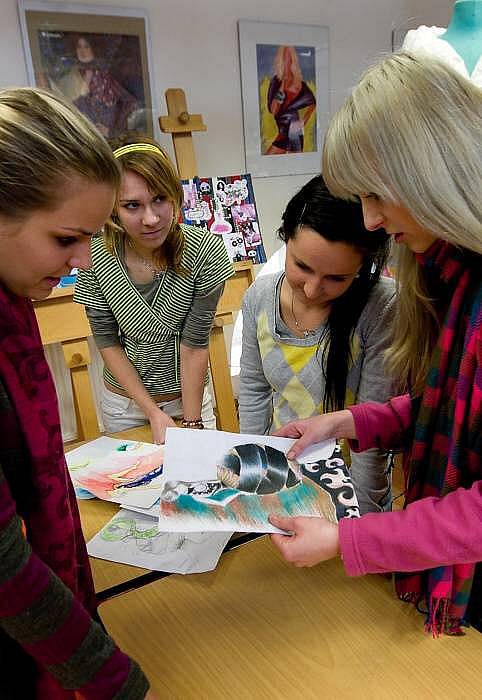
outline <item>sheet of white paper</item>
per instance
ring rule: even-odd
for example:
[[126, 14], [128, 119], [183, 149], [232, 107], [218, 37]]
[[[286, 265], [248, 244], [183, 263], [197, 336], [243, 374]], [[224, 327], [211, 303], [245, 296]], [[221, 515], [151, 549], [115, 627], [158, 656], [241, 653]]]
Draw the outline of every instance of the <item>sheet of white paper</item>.
[[153, 505], [148, 508], [143, 508], [135, 506], [129, 506], [129, 510], [140, 514], [141, 515], [150, 517], [158, 520], [159, 513], [159, 509], [160, 499], [157, 499]]
[[185, 533], [168, 533], [159, 531], [157, 519], [125, 509], [121, 509], [87, 545], [87, 549], [90, 556], [149, 569], [181, 574], [206, 572], [215, 568], [223, 550], [231, 536], [232, 532], [212, 533], [203, 532]]
[[[102, 436], [94, 440], [87, 442], [80, 446], [66, 453], [66, 459], [68, 466], [73, 465], [77, 468], [88, 461], [94, 459], [98, 459], [103, 457], [110, 452], [124, 446], [128, 447], [141, 444], [135, 441], [129, 440], [120, 440], [106, 436]], [[147, 445], [148, 443], [141, 443]]]
[[[268, 445], [286, 453], [295, 441], [294, 439], [263, 435], [243, 434], [212, 430], [201, 431], [176, 428], [167, 428], [164, 458], [164, 479], [185, 481], [217, 479], [216, 460], [232, 447], [241, 443], [255, 443], [263, 445]], [[303, 452], [296, 460], [301, 464], [326, 459], [331, 455], [336, 444], [336, 440], [327, 440], [313, 445]]]
[[[163, 479], [164, 487], [161, 495], [159, 528], [164, 532], [204, 530], [220, 531], [233, 529], [250, 532], [280, 532], [267, 520], [270, 513], [316, 516], [321, 514], [335, 521], [341, 501], [333, 502], [333, 491], [341, 488], [349, 494], [350, 504], [353, 508], [349, 515], [356, 515], [357, 504], [349, 476], [335, 440], [330, 440], [313, 446], [302, 454], [297, 463], [289, 464], [279, 453], [285, 454], [293, 443], [294, 439], [213, 431], [203, 431], [167, 428]], [[269, 459], [263, 446], [268, 446], [278, 451], [278, 457], [270, 453], [273, 460], [269, 479], [264, 466], [246, 455], [243, 469], [249, 482], [252, 474], [260, 469], [265, 475], [258, 478], [264, 482], [260, 490], [247, 488], [239, 487], [228, 479], [240, 480], [239, 473], [227, 470], [227, 477], [221, 481], [219, 469], [231, 449], [246, 446], [258, 450], [259, 460]], [[336, 488], [326, 483], [332, 480], [334, 467], [338, 471]], [[281, 480], [282, 486], [273, 486]]]

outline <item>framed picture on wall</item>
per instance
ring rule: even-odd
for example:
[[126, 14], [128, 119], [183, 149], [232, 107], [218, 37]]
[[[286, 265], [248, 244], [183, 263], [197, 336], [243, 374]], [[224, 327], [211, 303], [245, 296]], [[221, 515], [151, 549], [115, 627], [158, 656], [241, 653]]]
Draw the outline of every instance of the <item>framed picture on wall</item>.
[[322, 140], [329, 116], [329, 27], [291, 24], [283, 24], [241, 20], [238, 24], [239, 35], [246, 169], [256, 177], [297, 174], [320, 172]]
[[143, 11], [117, 8], [54, 3], [31, 0], [19, 0], [19, 10], [29, 83], [33, 85], [62, 93], [86, 116], [92, 121], [106, 138], [113, 139], [132, 133], [153, 134], [152, 93], [150, 80], [147, 17]]

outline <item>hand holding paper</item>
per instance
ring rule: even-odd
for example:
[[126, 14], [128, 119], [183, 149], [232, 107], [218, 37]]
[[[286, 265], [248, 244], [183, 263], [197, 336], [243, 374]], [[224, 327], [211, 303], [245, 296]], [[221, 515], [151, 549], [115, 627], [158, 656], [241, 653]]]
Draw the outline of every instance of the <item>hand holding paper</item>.
[[311, 567], [323, 561], [333, 558], [339, 554], [338, 524], [333, 523], [323, 518], [315, 518], [301, 517], [289, 518], [274, 516], [270, 516], [270, 522], [277, 527], [290, 533], [286, 535], [276, 534], [271, 534], [271, 540], [286, 561], [298, 567]]

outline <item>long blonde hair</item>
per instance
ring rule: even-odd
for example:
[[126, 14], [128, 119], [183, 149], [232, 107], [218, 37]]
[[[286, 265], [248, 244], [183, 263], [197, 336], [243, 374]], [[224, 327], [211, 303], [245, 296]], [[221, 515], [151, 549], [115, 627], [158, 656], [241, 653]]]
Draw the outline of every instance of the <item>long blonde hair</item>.
[[95, 183], [105, 183], [117, 188], [120, 181], [120, 173], [107, 143], [92, 124], [73, 106], [61, 96], [37, 88], [14, 88], [0, 90], [0, 215], [7, 218], [22, 219], [38, 209], [54, 208], [64, 191], [64, 186], [79, 177]]
[[[328, 186], [334, 195], [349, 198], [365, 193], [375, 193], [386, 201], [406, 207], [417, 223], [437, 237], [482, 255], [482, 170], [481, 165], [482, 91], [440, 60], [424, 55], [397, 53], [386, 58], [365, 73], [351, 95], [332, 120], [326, 135], [323, 156], [323, 173]], [[409, 381], [416, 394], [422, 390], [426, 377], [433, 343], [439, 332], [436, 310], [427, 290], [422, 269], [417, 263], [413, 253], [400, 245], [396, 264], [399, 295], [393, 342], [387, 353], [388, 365], [403, 386]]]
[[274, 71], [278, 79], [281, 81], [285, 80], [288, 84], [292, 85], [293, 84], [301, 86], [302, 80], [302, 73], [297, 53], [295, 47], [292, 46], [280, 45], [276, 52], [274, 62]]

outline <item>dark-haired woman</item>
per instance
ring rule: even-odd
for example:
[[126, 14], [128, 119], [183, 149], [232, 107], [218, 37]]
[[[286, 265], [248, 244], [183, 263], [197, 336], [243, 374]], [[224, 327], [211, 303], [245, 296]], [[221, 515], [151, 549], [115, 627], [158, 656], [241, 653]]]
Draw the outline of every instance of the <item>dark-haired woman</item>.
[[[383, 369], [383, 354], [388, 344], [394, 297], [394, 285], [391, 279], [380, 277], [387, 255], [387, 237], [384, 232], [370, 233], [364, 229], [361, 205], [333, 198], [320, 175], [307, 183], [287, 204], [279, 234], [286, 244], [286, 261], [284, 271], [259, 278], [246, 293], [243, 305], [243, 331], [239, 399], [241, 433], [268, 434], [294, 418], [303, 418], [368, 400], [385, 400], [391, 395], [391, 384]], [[390, 500], [390, 480], [386, 468], [386, 455], [374, 448], [366, 453], [351, 455], [351, 472], [362, 513], [384, 509]]]

